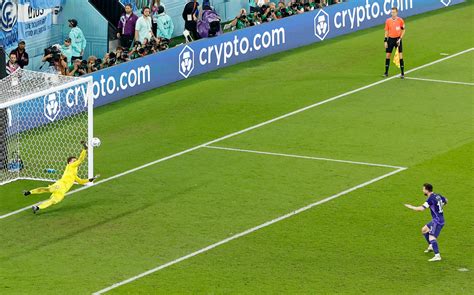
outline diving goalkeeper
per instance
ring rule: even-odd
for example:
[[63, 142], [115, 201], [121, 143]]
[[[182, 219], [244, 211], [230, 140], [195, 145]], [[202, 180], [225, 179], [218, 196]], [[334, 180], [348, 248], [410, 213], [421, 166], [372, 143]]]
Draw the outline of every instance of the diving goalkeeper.
[[77, 176], [78, 172], [78, 168], [85, 159], [87, 155], [87, 144], [82, 140], [83, 149], [80, 154], [79, 158], [74, 157], [69, 157], [67, 160], [67, 165], [63, 174], [62, 178], [53, 184], [46, 187], [42, 187], [34, 189], [30, 191], [25, 191], [22, 193], [26, 196], [31, 194], [35, 194], [52, 193], [50, 199], [42, 203], [37, 206], [36, 205], [32, 207], [33, 213], [37, 213], [40, 209], [44, 209], [50, 206], [58, 203], [62, 201], [67, 193], [76, 181], [79, 184], [84, 185], [95, 180], [98, 176], [88, 179], [82, 179]]

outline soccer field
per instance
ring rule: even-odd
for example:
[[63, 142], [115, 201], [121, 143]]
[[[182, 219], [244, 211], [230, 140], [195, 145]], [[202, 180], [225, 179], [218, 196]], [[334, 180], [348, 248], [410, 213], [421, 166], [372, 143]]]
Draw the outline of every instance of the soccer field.
[[[75, 191], [61, 203], [34, 215], [25, 208], [48, 197], [43, 195], [24, 198], [20, 191], [44, 184], [31, 181], [20, 181], [0, 187], [0, 294], [90, 294], [94, 292], [116, 294], [301, 294], [330, 293], [409, 294], [474, 294], [473, 174], [474, 30], [473, 23], [474, 5], [470, 2], [442, 10], [408, 18], [403, 50], [408, 79], [402, 80], [395, 76], [399, 70], [391, 63], [391, 78], [383, 79], [383, 28], [379, 27], [205, 74], [95, 109], [95, 134], [102, 139], [102, 146], [95, 150], [95, 170], [104, 177], [95, 186]], [[445, 209], [446, 224], [438, 240], [443, 261], [432, 263], [426, 261], [433, 256], [422, 252], [427, 246], [419, 229], [432, 218], [428, 212], [416, 213], [404, 207], [404, 203], [419, 205], [426, 201], [420, 190], [423, 182], [432, 182], [435, 190], [450, 199]]]

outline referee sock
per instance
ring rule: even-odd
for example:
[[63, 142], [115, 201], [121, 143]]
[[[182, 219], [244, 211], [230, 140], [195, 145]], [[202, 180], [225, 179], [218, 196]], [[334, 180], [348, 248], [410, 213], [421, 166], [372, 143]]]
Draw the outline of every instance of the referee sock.
[[390, 63], [390, 59], [386, 59], [385, 62], [385, 74], [388, 75], [389, 67]]
[[435, 240], [431, 240], [430, 243], [432, 246], [433, 250], [435, 254], [439, 254], [438, 244], [436, 238]]
[[404, 60], [402, 59], [400, 59], [400, 63], [401, 75], [404, 75]]

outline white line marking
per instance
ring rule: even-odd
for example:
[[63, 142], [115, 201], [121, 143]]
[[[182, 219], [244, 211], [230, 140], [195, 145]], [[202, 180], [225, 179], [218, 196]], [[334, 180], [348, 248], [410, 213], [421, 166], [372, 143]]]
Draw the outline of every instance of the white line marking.
[[385, 174], [336, 194], [298, 209], [254, 227], [217, 242], [206, 247], [171, 261], [130, 278], [114, 284], [92, 294], [97, 295], [102, 294], [118, 287], [129, 283], [178, 263], [203, 253], [234, 240], [247, 235], [293, 216], [299, 214], [312, 208], [330, 201], [366, 186], [405, 170], [407, 168], [400, 168], [396, 170]]
[[[350, 95], [367, 89], [392, 80], [393, 79], [399, 78], [399, 74], [395, 76], [389, 77], [356, 89], [313, 104], [294, 111], [269, 120], [247, 128], [224, 136], [194, 147], [188, 149], [171, 155], [148, 163], [143, 165], [123, 172], [97, 182], [93, 185], [79, 188], [68, 193], [67, 196], [71, 195], [75, 193], [98, 185], [135, 172], [156, 164], [191, 152], [201, 148], [247, 132], [261, 127], [305, 111]], [[422, 69], [469, 52], [474, 50], [474, 48], [470, 48], [465, 50], [412, 69], [406, 72], [406, 74]], [[10, 213], [0, 216], [1, 219], [14, 215], [26, 210], [30, 209], [31, 205]]]
[[443, 80], [429, 79], [425, 78], [409, 77], [405, 77], [405, 79], [413, 80], [417, 80], [431, 82], [443, 83], [452, 84], [466, 85], [470, 86], [474, 86], [474, 83], [466, 82], [451, 81]]
[[252, 150], [241, 149], [225, 147], [213, 146], [205, 146], [205, 148], [212, 149], [231, 151], [259, 154], [268, 155], [296, 158], [315, 160], [335, 162], [352, 164], [370, 166], [381, 167], [397, 169], [402, 169], [400, 168], [406, 169], [406, 167], [394, 166], [390, 165], [373, 163], [354, 161], [335, 159], [318, 157], [306, 156], [290, 154], [279, 153], [267, 152]]

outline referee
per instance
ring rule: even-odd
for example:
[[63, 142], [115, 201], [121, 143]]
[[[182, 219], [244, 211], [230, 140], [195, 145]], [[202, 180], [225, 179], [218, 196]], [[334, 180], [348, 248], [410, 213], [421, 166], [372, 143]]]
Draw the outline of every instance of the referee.
[[385, 27], [385, 33], [384, 44], [386, 51], [385, 70], [384, 77], [388, 77], [388, 73], [390, 64], [391, 52], [392, 54], [394, 48], [397, 47], [399, 52], [400, 60], [401, 78], [404, 79], [404, 71], [403, 48], [402, 40], [405, 33], [405, 24], [403, 19], [398, 16], [398, 10], [395, 6], [391, 10], [391, 17], [386, 20]]

